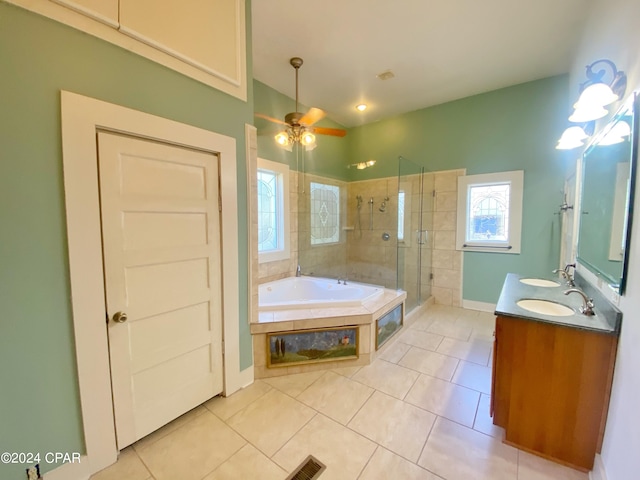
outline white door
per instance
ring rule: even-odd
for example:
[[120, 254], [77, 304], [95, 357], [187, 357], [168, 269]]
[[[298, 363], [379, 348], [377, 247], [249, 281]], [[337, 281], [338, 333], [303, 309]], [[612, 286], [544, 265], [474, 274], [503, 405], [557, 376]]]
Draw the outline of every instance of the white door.
[[222, 391], [223, 386], [219, 201], [219, 159], [215, 154], [109, 133], [98, 133], [100, 190], [109, 346], [116, 431], [118, 448], [122, 449]]

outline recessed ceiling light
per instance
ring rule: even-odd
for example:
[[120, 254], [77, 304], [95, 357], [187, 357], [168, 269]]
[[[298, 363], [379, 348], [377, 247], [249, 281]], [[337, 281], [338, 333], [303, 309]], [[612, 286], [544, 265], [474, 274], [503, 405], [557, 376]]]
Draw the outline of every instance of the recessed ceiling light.
[[367, 109], [367, 105], [365, 104], [360, 104], [355, 107], [358, 111], [362, 112], [366, 110]]

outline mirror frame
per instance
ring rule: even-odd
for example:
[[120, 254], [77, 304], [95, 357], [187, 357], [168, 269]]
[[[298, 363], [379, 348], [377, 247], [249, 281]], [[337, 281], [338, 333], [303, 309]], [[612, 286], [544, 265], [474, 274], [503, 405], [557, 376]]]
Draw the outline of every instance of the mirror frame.
[[584, 173], [586, 156], [608, 132], [624, 111], [631, 107], [632, 113], [630, 169], [630, 180], [625, 221], [626, 229], [624, 241], [625, 247], [620, 280], [618, 284], [612, 284], [595, 265], [580, 256], [580, 233], [582, 229], [582, 215], [579, 216], [579, 222], [577, 252], [577, 261], [595, 275], [606, 280], [608, 285], [620, 295], [624, 294], [626, 285], [629, 261], [629, 252], [633, 219], [636, 184], [636, 178], [638, 159], [638, 144], [640, 111], [640, 97], [637, 92], [633, 92], [623, 103], [616, 113], [611, 117], [607, 123], [589, 143], [581, 157], [583, 171], [580, 188], [580, 212], [581, 214], [584, 197], [585, 177]]

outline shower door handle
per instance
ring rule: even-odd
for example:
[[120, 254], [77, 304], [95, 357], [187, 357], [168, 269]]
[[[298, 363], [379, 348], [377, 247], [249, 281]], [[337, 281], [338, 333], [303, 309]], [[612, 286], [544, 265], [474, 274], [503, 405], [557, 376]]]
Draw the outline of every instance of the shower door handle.
[[420, 245], [425, 245], [428, 241], [428, 230], [416, 230], [417, 238], [417, 243]]

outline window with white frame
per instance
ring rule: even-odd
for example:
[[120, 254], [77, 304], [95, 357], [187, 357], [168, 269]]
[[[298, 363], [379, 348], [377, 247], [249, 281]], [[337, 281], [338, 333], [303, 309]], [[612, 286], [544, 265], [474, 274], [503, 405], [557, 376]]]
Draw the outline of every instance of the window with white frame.
[[458, 205], [456, 249], [466, 251], [475, 251], [505, 253], [520, 253], [522, 216], [523, 171], [510, 171], [497, 173], [463, 176], [458, 177]]
[[310, 229], [311, 245], [318, 245], [336, 243], [340, 241], [340, 190], [339, 186], [313, 182], [310, 182]]
[[257, 211], [258, 219], [258, 253], [259, 263], [288, 259], [290, 255], [289, 200], [289, 169], [287, 165], [258, 158], [257, 179], [257, 197], [258, 207]]

